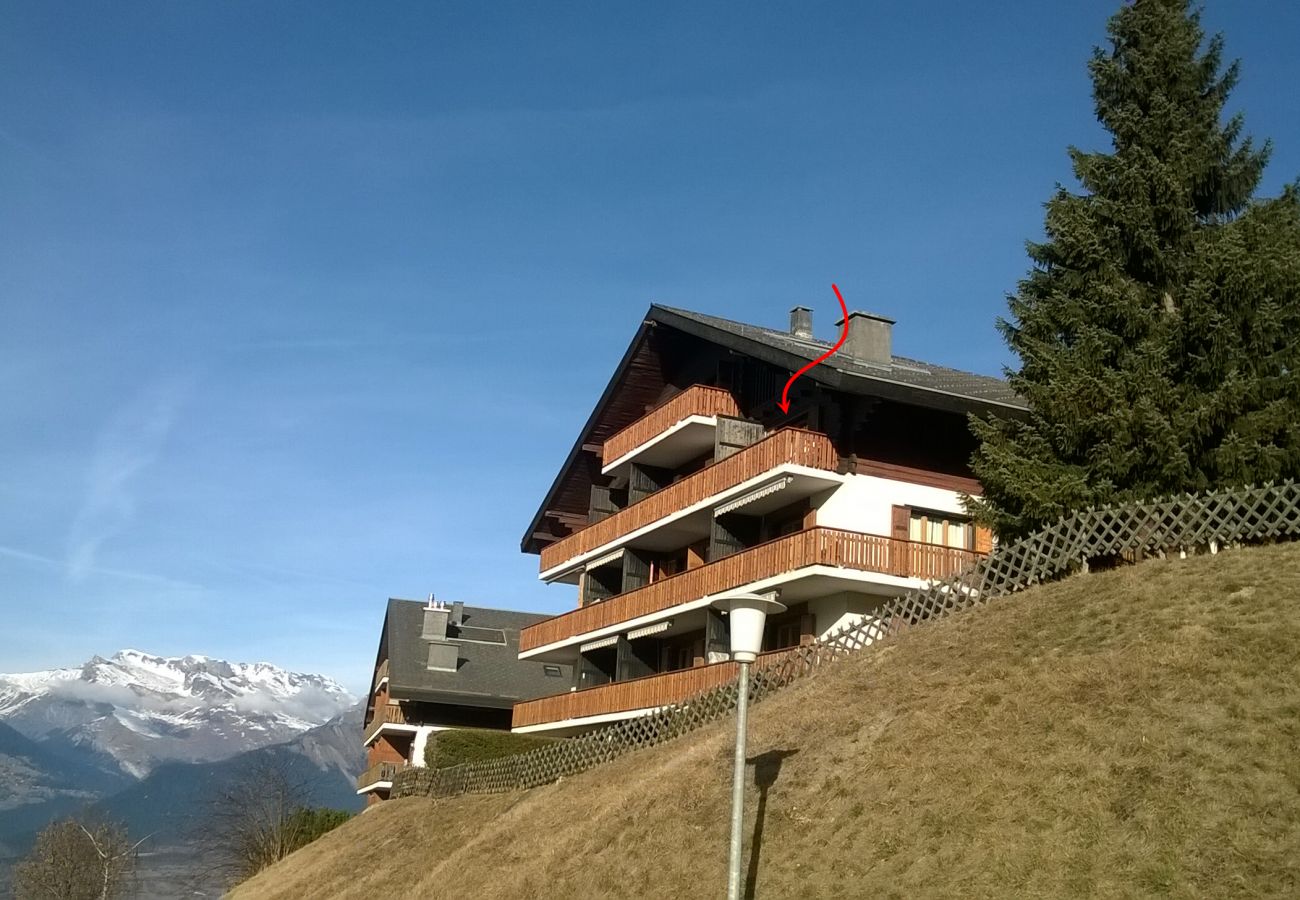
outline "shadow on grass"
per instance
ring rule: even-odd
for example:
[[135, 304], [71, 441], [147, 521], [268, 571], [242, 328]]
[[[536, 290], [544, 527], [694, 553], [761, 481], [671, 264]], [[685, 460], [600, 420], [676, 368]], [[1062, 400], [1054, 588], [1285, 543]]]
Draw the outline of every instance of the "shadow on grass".
[[761, 852], [768, 794], [770, 788], [777, 780], [784, 759], [797, 753], [797, 749], [769, 750], [749, 758], [746, 763], [754, 765], [754, 781], [759, 790], [759, 801], [755, 817], [750, 849], [749, 861], [743, 895], [748, 900], [754, 900], [758, 870]]

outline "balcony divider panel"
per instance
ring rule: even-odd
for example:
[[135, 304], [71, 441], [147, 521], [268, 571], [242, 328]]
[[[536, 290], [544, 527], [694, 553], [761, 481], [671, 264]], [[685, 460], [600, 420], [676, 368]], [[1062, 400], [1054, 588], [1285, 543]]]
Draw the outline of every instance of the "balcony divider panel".
[[764, 435], [764, 428], [760, 423], [738, 418], [719, 416], [715, 437], [714, 461], [720, 461], [761, 440]]
[[635, 503], [660, 490], [672, 483], [674, 473], [671, 469], [635, 464], [630, 465], [628, 492], [628, 500], [629, 504]]
[[623, 569], [622, 594], [637, 589], [649, 583], [650, 575], [650, 566], [649, 561], [645, 553], [629, 549], [623, 553]]
[[618, 511], [611, 496], [611, 487], [593, 484], [591, 487], [589, 513], [588, 518], [589, 524], [597, 523]]

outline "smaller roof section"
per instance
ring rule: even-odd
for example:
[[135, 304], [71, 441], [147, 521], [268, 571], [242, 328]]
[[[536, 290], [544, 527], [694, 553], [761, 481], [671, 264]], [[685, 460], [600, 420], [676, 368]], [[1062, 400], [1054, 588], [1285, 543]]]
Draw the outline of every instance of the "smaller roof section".
[[391, 698], [490, 708], [509, 708], [519, 701], [561, 692], [572, 684], [570, 666], [518, 660], [520, 629], [551, 617], [547, 615], [458, 604], [431, 605], [421, 601], [389, 599], [385, 618], [383, 640], [389, 661], [389, 691]]

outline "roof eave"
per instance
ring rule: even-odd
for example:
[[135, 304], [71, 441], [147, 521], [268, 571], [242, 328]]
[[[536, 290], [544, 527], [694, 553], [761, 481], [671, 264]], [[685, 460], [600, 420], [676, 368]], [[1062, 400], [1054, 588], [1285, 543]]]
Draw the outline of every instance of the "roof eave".
[[[647, 313], [586, 421], [580, 430], [576, 440], [555, 477], [521, 541], [521, 551], [527, 553], [540, 551], [535, 535], [539, 529], [546, 512], [559, 489], [566, 472], [577, 460], [588, 435], [592, 430], [601, 411], [614, 392], [616, 386], [626, 371], [636, 350], [653, 324], [650, 313]], [[652, 304], [651, 313], [656, 308]]]

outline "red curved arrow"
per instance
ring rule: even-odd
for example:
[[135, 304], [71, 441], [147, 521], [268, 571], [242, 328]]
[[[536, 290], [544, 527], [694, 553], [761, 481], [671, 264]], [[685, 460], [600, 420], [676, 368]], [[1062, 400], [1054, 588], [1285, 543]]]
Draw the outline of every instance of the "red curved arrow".
[[840, 304], [843, 314], [843, 330], [837, 343], [827, 352], [795, 372], [785, 384], [779, 405], [783, 413], [788, 413], [789, 407], [788, 393], [790, 388], [799, 377], [834, 354], [846, 341], [849, 327], [847, 307], [837, 286], [833, 283], [832, 288]]

